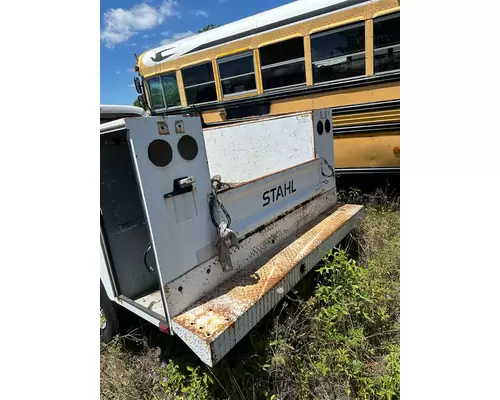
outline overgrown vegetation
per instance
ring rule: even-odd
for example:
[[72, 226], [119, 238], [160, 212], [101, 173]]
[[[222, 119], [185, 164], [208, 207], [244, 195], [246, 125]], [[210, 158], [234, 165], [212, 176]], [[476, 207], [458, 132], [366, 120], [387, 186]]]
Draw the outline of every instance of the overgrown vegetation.
[[318, 268], [319, 279], [313, 296], [298, 307], [298, 312], [287, 316], [283, 323], [277, 325], [271, 345], [272, 352], [270, 373], [273, 377], [273, 388], [279, 399], [332, 399], [336, 398], [397, 399], [399, 395], [399, 212], [378, 208], [369, 208], [365, 221], [355, 235], [359, 251], [358, 261], [349, 258], [343, 250], [330, 254], [324, 264]]
[[150, 337], [149, 346], [144, 339], [121, 338], [101, 348], [101, 398], [106, 399], [272, 399], [276, 400], [295, 399], [399, 399], [399, 220], [399, 202], [382, 191], [370, 198], [352, 191], [341, 196], [375, 205], [367, 205], [365, 219], [349, 238], [344, 241], [338, 250], [329, 254], [321, 265], [301, 282], [297, 288], [213, 369], [205, 368], [180, 340], [162, 335], [160, 341]]

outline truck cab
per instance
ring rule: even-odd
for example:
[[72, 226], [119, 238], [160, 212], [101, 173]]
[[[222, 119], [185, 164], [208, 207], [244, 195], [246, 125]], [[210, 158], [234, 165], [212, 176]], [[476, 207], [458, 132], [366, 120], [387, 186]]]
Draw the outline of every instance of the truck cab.
[[148, 116], [145, 110], [139, 107], [134, 106], [122, 105], [100, 105], [100, 124], [109, 122], [128, 117], [144, 117]]

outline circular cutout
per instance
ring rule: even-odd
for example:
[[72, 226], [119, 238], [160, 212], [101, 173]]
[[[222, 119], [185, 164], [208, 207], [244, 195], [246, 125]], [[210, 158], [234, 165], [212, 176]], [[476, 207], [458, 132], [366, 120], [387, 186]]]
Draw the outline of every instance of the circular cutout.
[[182, 158], [189, 161], [194, 159], [198, 153], [198, 146], [196, 141], [193, 137], [188, 135], [183, 135], [178, 143], [178, 151]]
[[318, 121], [317, 126], [317, 131], [320, 136], [323, 132], [323, 125], [322, 121]]
[[302, 275], [305, 271], [305, 264], [301, 264], [300, 268], [300, 272]]
[[324, 125], [326, 133], [329, 133], [331, 128], [331, 124], [329, 119], [328, 118], [325, 122], [325, 125]]
[[172, 160], [172, 149], [169, 143], [165, 141], [160, 139], [156, 139], [149, 144], [148, 149], [148, 156], [151, 162], [156, 166], [160, 167], [164, 167], [168, 165]]
[[182, 293], [183, 289], [182, 285], [181, 287], [180, 285], [178, 288], [178, 291]]

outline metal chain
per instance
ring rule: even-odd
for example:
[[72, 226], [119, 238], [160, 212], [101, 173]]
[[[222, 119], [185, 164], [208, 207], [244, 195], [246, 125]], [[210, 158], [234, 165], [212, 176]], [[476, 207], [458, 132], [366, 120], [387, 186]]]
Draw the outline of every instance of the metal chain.
[[325, 158], [321, 157], [320, 158], [326, 166], [330, 169], [331, 173], [331, 175], [326, 175], [323, 171], [323, 169], [321, 169], [322, 176], [329, 178], [334, 177], [339, 177], [339, 174], [337, 173], [335, 173], [334, 169], [328, 162]]

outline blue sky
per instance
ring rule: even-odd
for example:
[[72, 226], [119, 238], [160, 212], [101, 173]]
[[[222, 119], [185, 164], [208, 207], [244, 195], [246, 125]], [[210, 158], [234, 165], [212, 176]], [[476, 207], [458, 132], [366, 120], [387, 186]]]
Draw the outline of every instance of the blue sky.
[[138, 55], [149, 49], [159, 46], [162, 42], [174, 40], [192, 34], [209, 23], [222, 25], [293, 1], [291, 0], [144, 0], [101, 0], [100, 35], [100, 104], [132, 104], [137, 96], [133, 84], [133, 78], [136, 74], [133, 69], [135, 63], [134, 52]]

